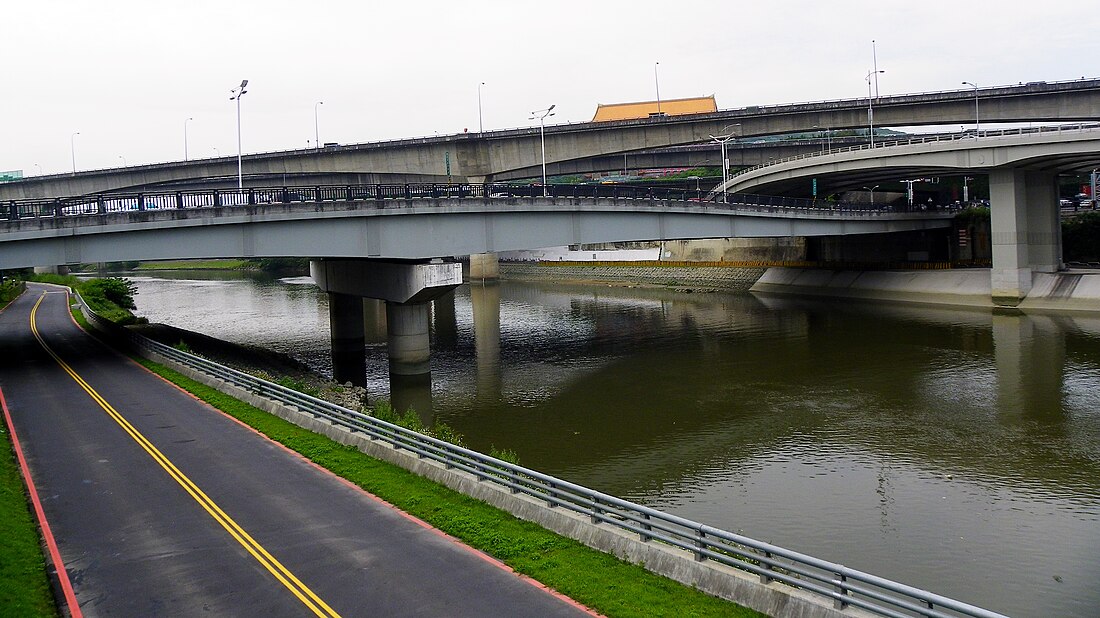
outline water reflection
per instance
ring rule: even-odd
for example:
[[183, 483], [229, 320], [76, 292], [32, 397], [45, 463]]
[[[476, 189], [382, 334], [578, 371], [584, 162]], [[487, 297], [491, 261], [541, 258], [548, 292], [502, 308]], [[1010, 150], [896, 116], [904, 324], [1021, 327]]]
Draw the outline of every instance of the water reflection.
[[[585, 286], [504, 283], [460, 288], [451, 301], [433, 307], [433, 384], [389, 384], [384, 343], [367, 346], [370, 395], [389, 396], [457, 429], [474, 448], [507, 447], [517, 451], [523, 463], [583, 484], [1015, 615], [1093, 616], [1100, 605], [1100, 533], [1100, 317], [993, 315], [989, 311]], [[328, 337], [324, 299], [299, 282], [139, 280], [138, 308], [152, 319], [226, 338], [281, 349], [326, 369]], [[263, 329], [241, 316], [262, 316]]]

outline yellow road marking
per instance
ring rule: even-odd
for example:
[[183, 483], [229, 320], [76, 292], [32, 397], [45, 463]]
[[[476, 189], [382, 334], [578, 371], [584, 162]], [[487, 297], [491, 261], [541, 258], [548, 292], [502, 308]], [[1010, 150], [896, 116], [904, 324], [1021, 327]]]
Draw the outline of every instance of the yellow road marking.
[[332, 618], [339, 618], [339, 614], [323, 601], [244, 530], [132, 425], [86, 382], [57, 354], [47, 344], [37, 329], [36, 316], [39, 307], [45, 297], [44, 292], [30, 313], [30, 326], [35, 337], [42, 347], [83, 390], [144, 450], [217, 522], [263, 566], [317, 616]]

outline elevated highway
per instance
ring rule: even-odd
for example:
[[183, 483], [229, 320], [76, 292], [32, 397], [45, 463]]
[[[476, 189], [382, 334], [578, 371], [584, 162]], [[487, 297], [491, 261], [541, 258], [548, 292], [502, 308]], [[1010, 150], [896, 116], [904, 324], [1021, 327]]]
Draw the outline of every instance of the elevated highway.
[[[547, 164], [556, 171], [578, 169], [575, 162], [708, 141], [708, 135], [735, 132], [738, 136], [747, 137], [819, 130], [829, 131], [866, 127], [869, 104], [873, 104], [876, 127], [967, 124], [974, 120], [974, 103], [977, 95], [983, 122], [1057, 122], [1094, 120], [1100, 116], [1100, 78], [1067, 82], [1036, 82], [1023, 85], [890, 96], [768, 106], [753, 106], [705, 114], [622, 121], [548, 126], [545, 132]], [[542, 162], [538, 127], [487, 132], [248, 155], [242, 161], [243, 174], [251, 184], [283, 184], [283, 177], [316, 176], [349, 184], [451, 180], [477, 183], [531, 174]], [[146, 189], [201, 179], [235, 180], [238, 165], [235, 157], [216, 158], [36, 177], [0, 185], [0, 200], [87, 194], [142, 187]]]
[[1033, 287], [1035, 273], [1052, 273], [1063, 269], [1061, 229], [1059, 214], [1058, 174], [1100, 168], [1100, 128], [1090, 127], [1052, 131], [1031, 131], [991, 132], [962, 139], [912, 140], [808, 156], [751, 169], [732, 178], [720, 189], [728, 191], [767, 191], [776, 193], [806, 191], [816, 178], [828, 192], [925, 176], [981, 172], [989, 176], [993, 263], [991, 286], [994, 302], [1015, 307]]

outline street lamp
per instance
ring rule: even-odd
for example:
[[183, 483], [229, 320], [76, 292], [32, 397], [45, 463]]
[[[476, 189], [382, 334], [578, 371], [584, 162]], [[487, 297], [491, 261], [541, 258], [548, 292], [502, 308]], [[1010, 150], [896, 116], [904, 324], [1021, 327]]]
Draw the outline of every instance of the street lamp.
[[482, 105], [482, 97], [481, 92], [482, 86], [484, 86], [486, 82], [480, 82], [477, 89], [478, 95], [478, 103], [479, 125], [479, 138], [483, 132]]
[[319, 139], [318, 109], [318, 106], [325, 103], [322, 101], [315, 102], [315, 147], [319, 149], [321, 147], [321, 143]]
[[659, 62], [655, 62], [654, 67], [655, 86], [656, 92], [657, 114], [658, 119], [662, 116], [661, 103], [659, 88], [658, 70]]
[[216, 158], [220, 158], [221, 157], [220, 152], [220, 150], [216, 147], [212, 147], [215, 153]]
[[545, 118], [553, 115], [552, 110], [557, 106], [555, 104], [544, 110], [533, 111], [530, 120], [539, 119], [540, 123], [540, 134], [542, 161], [542, 173], [543, 197], [547, 197], [547, 184], [546, 161], [545, 148], [544, 125]]
[[979, 137], [980, 129], [978, 110], [978, 85], [974, 83], [967, 81], [963, 81], [962, 84], [971, 86], [974, 90], [975, 114], [975, 122], [976, 126], [975, 131], [975, 138]]
[[246, 79], [241, 82], [239, 87], [230, 91], [234, 95], [229, 99], [236, 102], [237, 112], [238, 162], [238, 190], [243, 189], [242, 158], [241, 139], [241, 125], [240, 102], [241, 97], [248, 92], [244, 89], [247, 86], [248, 80]]
[[875, 185], [872, 187], [863, 187], [863, 189], [870, 192], [870, 201], [872, 208], [874, 205], [874, 191], [881, 185]]
[[[728, 164], [726, 150], [726, 143], [735, 137], [736, 133], [732, 132], [728, 134], [716, 136], [714, 135], [708, 135], [713, 142], [720, 144], [722, 171], [722, 190], [723, 202], [726, 203], [728, 198], [727, 197], [726, 184], [728, 180]], [[740, 122], [723, 127], [719, 132], [720, 134], [733, 127], [741, 127]]]
[[184, 141], [185, 157], [185, 161], [189, 160], [188, 153], [188, 123], [194, 119], [189, 117], [184, 120]]
[[71, 141], [71, 148], [72, 164], [73, 174], [75, 175], [76, 171], [75, 154], [75, 136], [80, 135], [80, 132], [75, 132], [71, 134], [70, 143]]
[[118, 158], [122, 159], [123, 167], [127, 167], [128, 165], [126, 160], [124, 156], [120, 155], [119, 154]]
[[874, 135], [873, 130], [874, 126], [873, 119], [873, 101], [871, 91], [871, 77], [873, 74], [877, 78], [877, 74], [886, 72], [883, 70], [869, 70], [865, 78], [868, 85], [868, 117], [870, 136], [870, 145], [872, 149], [874, 146]]

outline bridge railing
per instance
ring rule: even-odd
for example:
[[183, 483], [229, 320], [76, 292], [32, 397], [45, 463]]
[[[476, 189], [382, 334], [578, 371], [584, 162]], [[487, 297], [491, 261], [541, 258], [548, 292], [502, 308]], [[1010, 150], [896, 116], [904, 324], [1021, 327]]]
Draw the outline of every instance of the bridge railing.
[[78, 294], [83, 313], [96, 328], [129, 345], [161, 356], [191, 369], [341, 427], [452, 469], [468, 473], [481, 482], [494, 483], [513, 493], [524, 494], [545, 503], [548, 508], [561, 508], [586, 517], [594, 525], [607, 525], [637, 536], [641, 543], [662, 543], [689, 552], [697, 562], [711, 561], [757, 575], [762, 583], [776, 581], [829, 598], [836, 608], [857, 607], [882, 616], [897, 618], [920, 616], [932, 618], [1008, 618], [997, 613], [910, 586], [634, 503], [394, 425], [363, 413], [343, 407], [221, 365], [152, 340], [110, 322], [92, 311]]
[[417, 184], [325, 185], [310, 187], [271, 187], [164, 192], [119, 192], [62, 198], [17, 200], [4, 203], [8, 221], [35, 218], [97, 216], [120, 212], [245, 207], [279, 204], [399, 200], [459, 200], [469, 198], [505, 199], [509, 198], [536, 199], [543, 197], [577, 200], [590, 199], [616, 199], [647, 200], [669, 205], [770, 213], [788, 211], [835, 215], [865, 214], [870, 215], [907, 210], [865, 204], [775, 196], [743, 194], [723, 194], [676, 187], [611, 184], [556, 185], [480, 184], [436, 184]]
[[868, 143], [804, 153], [770, 161], [740, 170], [733, 175], [731, 179], [756, 170], [794, 161], [821, 157], [841, 153], [917, 144], [954, 141], [1002, 136], [1094, 131], [1100, 129], [1100, 123], [1076, 123], [1076, 124], [978, 131], [971, 130], [954, 133], [912, 137], [899, 140], [881, 140], [872, 145]]

